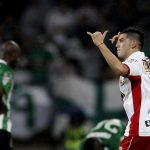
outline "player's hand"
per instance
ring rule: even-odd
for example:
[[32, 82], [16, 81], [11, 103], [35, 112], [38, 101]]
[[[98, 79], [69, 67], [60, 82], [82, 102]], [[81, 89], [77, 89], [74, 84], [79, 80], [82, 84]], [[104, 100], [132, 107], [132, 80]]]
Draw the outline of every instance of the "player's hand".
[[100, 45], [104, 44], [104, 40], [108, 31], [105, 31], [104, 33], [97, 31], [95, 33], [87, 32], [88, 35], [90, 35], [93, 41], [96, 46], [100, 46]]
[[110, 40], [112, 44], [119, 38], [120, 34], [120, 32], [118, 32], [118, 34], [113, 36]]

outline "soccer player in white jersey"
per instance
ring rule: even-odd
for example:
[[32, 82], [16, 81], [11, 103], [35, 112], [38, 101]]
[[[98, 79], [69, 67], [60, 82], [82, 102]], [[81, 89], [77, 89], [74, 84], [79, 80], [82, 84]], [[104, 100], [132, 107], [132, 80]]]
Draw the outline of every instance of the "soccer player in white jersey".
[[116, 39], [117, 41], [116, 45], [118, 58], [111, 52], [104, 42], [104, 40], [108, 31], [106, 31], [103, 33], [98, 31], [94, 33], [87, 32], [91, 37], [94, 43], [99, 49], [102, 54], [110, 67], [116, 74], [120, 76], [120, 80], [119, 84], [123, 103], [124, 108], [126, 112], [128, 119], [128, 123], [125, 131], [124, 138], [120, 146], [120, 150], [150, 150], [150, 60], [145, 56], [144, 52], [141, 51], [143, 46], [144, 40], [144, 34], [139, 28], [135, 27], [129, 27], [120, 32], [111, 39], [113, 44]]
[[1, 45], [0, 48], [0, 150], [11, 150], [12, 145], [11, 142], [11, 130], [10, 111], [10, 100], [13, 88], [14, 77], [14, 73], [13, 69], [14, 69], [20, 57], [20, 48], [18, 44], [16, 42], [12, 41], [7, 41]]

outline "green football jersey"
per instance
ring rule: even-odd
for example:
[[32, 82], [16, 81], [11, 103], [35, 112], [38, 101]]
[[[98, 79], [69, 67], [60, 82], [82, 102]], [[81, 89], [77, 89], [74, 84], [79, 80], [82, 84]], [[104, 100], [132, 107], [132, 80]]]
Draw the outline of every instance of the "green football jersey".
[[90, 130], [90, 131], [82, 141], [80, 146], [80, 150], [84, 150], [83, 147], [84, 142], [88, 139], [91, 138], [95, 138], [102, 143], [102, 145], [106, 148], [104, 149], [111, 150], [117, 150], [119, 149], [120, 141], [122, 138], [124, 134], [125, 126], [125, 124], [118, 119], [111, 119], [107, 120], [104, 120], [98, 123], [95, 127]]
[[0, 129], [3, 129], [9, 131], [11, 130], [11, 122], [9, 118], [10, 118], [10, 111], [9, 113], [10, 107], [10, 100], [12, 92], [13, 87], [13, 83], [14, 75], [13, 70], [9, 67], [5, 61], [1, 60], [0, 61], [0, 88], [4, 89], [3, 90], [2, 100], [1, 105], [4, 105], [1, 108], [5, 109], [5, 113], [1, 114], [0, 115]]

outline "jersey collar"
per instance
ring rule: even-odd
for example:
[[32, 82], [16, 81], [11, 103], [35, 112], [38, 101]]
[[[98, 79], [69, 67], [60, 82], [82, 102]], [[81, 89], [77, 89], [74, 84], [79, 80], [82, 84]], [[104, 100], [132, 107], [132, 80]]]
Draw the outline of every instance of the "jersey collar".
[[128, 60], [132, 58], [139, 58], [137, 57], [145, 56], [144, 52], [138, 51], [133, 53], [125, 60]]
[[0, 63], [6, 64], [8, 63], [4, 60], [0, 59]]

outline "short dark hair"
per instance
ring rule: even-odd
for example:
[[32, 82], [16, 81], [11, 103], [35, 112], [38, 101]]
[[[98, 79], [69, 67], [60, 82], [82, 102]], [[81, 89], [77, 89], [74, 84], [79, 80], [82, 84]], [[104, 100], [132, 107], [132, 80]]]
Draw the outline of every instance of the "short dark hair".
[[20, 46], [14, 41], [10, 40], [5, 42], [0, 46], [0, 58], [4, 57], [4, 55], [7, 55], [17, 52], [17, 53], [21, 51], [21, 50]]
[[144, 42], [144, 32], [142, 28], [138, 27], [128, 27], [124, 29], [123, 30], [121, 33], [125, 33], [129, 35], [130, 36], [134, 37], [140, 42], [141, 50], [143, 48]]
[[83, 150], [103, 150], [103, 146], [100, 141], [95, 138], [90, 138], [86, 140], [83, 145]]

